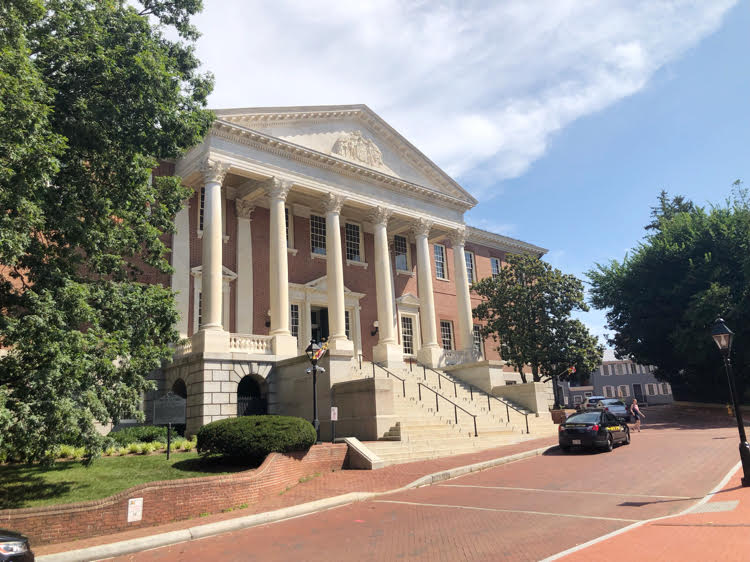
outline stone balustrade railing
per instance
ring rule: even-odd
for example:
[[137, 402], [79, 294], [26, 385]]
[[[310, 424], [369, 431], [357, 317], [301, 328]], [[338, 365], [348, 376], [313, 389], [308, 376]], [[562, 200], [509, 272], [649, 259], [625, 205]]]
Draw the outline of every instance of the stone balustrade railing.
[[175, 350], [174, 355], [176, 357], [190, 354], [192, 351], [192, 340], [189, 338], [182, 340], [175, 346]]
[[443, 355], [442, 365], [449, 366], [480, 361], [482, 358], [480, 353], [475, 350], [444, 350]]
[[273, 336], [246, 334], [231, 334], [230, 339], [230, 351], [254, 354], [259, 354], [272, 355], [274, 351], [273, 348]]

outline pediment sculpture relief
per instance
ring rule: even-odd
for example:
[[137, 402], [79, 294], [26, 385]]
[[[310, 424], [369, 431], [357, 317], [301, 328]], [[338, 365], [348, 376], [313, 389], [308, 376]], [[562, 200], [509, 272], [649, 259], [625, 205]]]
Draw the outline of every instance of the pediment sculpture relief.
[[387, 168], [383, 161], [381, 152], [377, 145], [371, 140], [363, 136], [360, 131], [355, 131], [350, 133], [343, 135], [337, 139], [332, 148], [331, 152], [348, 160], [361, 163], [370, 167]]

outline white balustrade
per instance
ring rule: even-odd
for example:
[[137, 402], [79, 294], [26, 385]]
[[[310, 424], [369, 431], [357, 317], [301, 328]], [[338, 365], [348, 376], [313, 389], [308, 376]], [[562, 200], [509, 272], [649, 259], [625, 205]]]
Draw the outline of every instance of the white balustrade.
[[273, 336], [246, 334], [230, 334], [230, 351], [236, 351], [254, 354], [258, 354], [273, 355]]

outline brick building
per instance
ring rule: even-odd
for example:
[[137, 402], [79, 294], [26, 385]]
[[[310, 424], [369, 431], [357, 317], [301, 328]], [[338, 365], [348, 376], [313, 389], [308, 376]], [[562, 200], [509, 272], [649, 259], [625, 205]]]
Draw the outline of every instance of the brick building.
[[488, 393], [495, 386], [521, 379], [501, 362], [492, 342], [480, 341], [471, 313], [478, 300], [468, 287], [472, 281], [493, 275], [508, 252], [544, 255], [546, 249], [466, 225], [463, 214], [478, 203], [472, 196], [365, 105], [221, 110], [207, 138], [175, 163], [165, 164], [155, 173], [178, 174], [194, 193], [176, 218], [176, 232], [171, 239], [173, 275], [166, 282], [176, 291], [180, 334], [184, 338], [171, 365], [158, 375], [160, 391], [171, 389], [188, 398], [188, 432], [214, 419], [250, 412], [264, 412], [308, 415], [309, 385], [297, 373], [304, 373], [303, 353], [311, 339], [326, 338], [329, 344], [323, 388], [324, 403], [335, 385], [361, 376], [360, 359], [395, 369], [402, 367], [406, 358], [434, 368], [469, 365], [486, 369]]

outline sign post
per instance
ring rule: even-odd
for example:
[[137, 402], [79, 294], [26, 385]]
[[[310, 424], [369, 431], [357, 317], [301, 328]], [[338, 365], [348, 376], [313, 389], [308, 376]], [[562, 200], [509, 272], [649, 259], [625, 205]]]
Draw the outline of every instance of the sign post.
[[330, 418], [331, 420], [332, 438], [331, 442], [334, 443], [335, 441], [335, 423], [338, 419], [338, 408], [334, 406], [332, 407], [331, 408], [331, 414]]
[[171, 430], [172, 424], [186, 424], [186, 400], [170, 391], [165, 395], [154, 401], [154, 425], [167, 425], [168, 430], [167, 439], [167, 459], [169, 460], [170, 456], [171, 442]]

